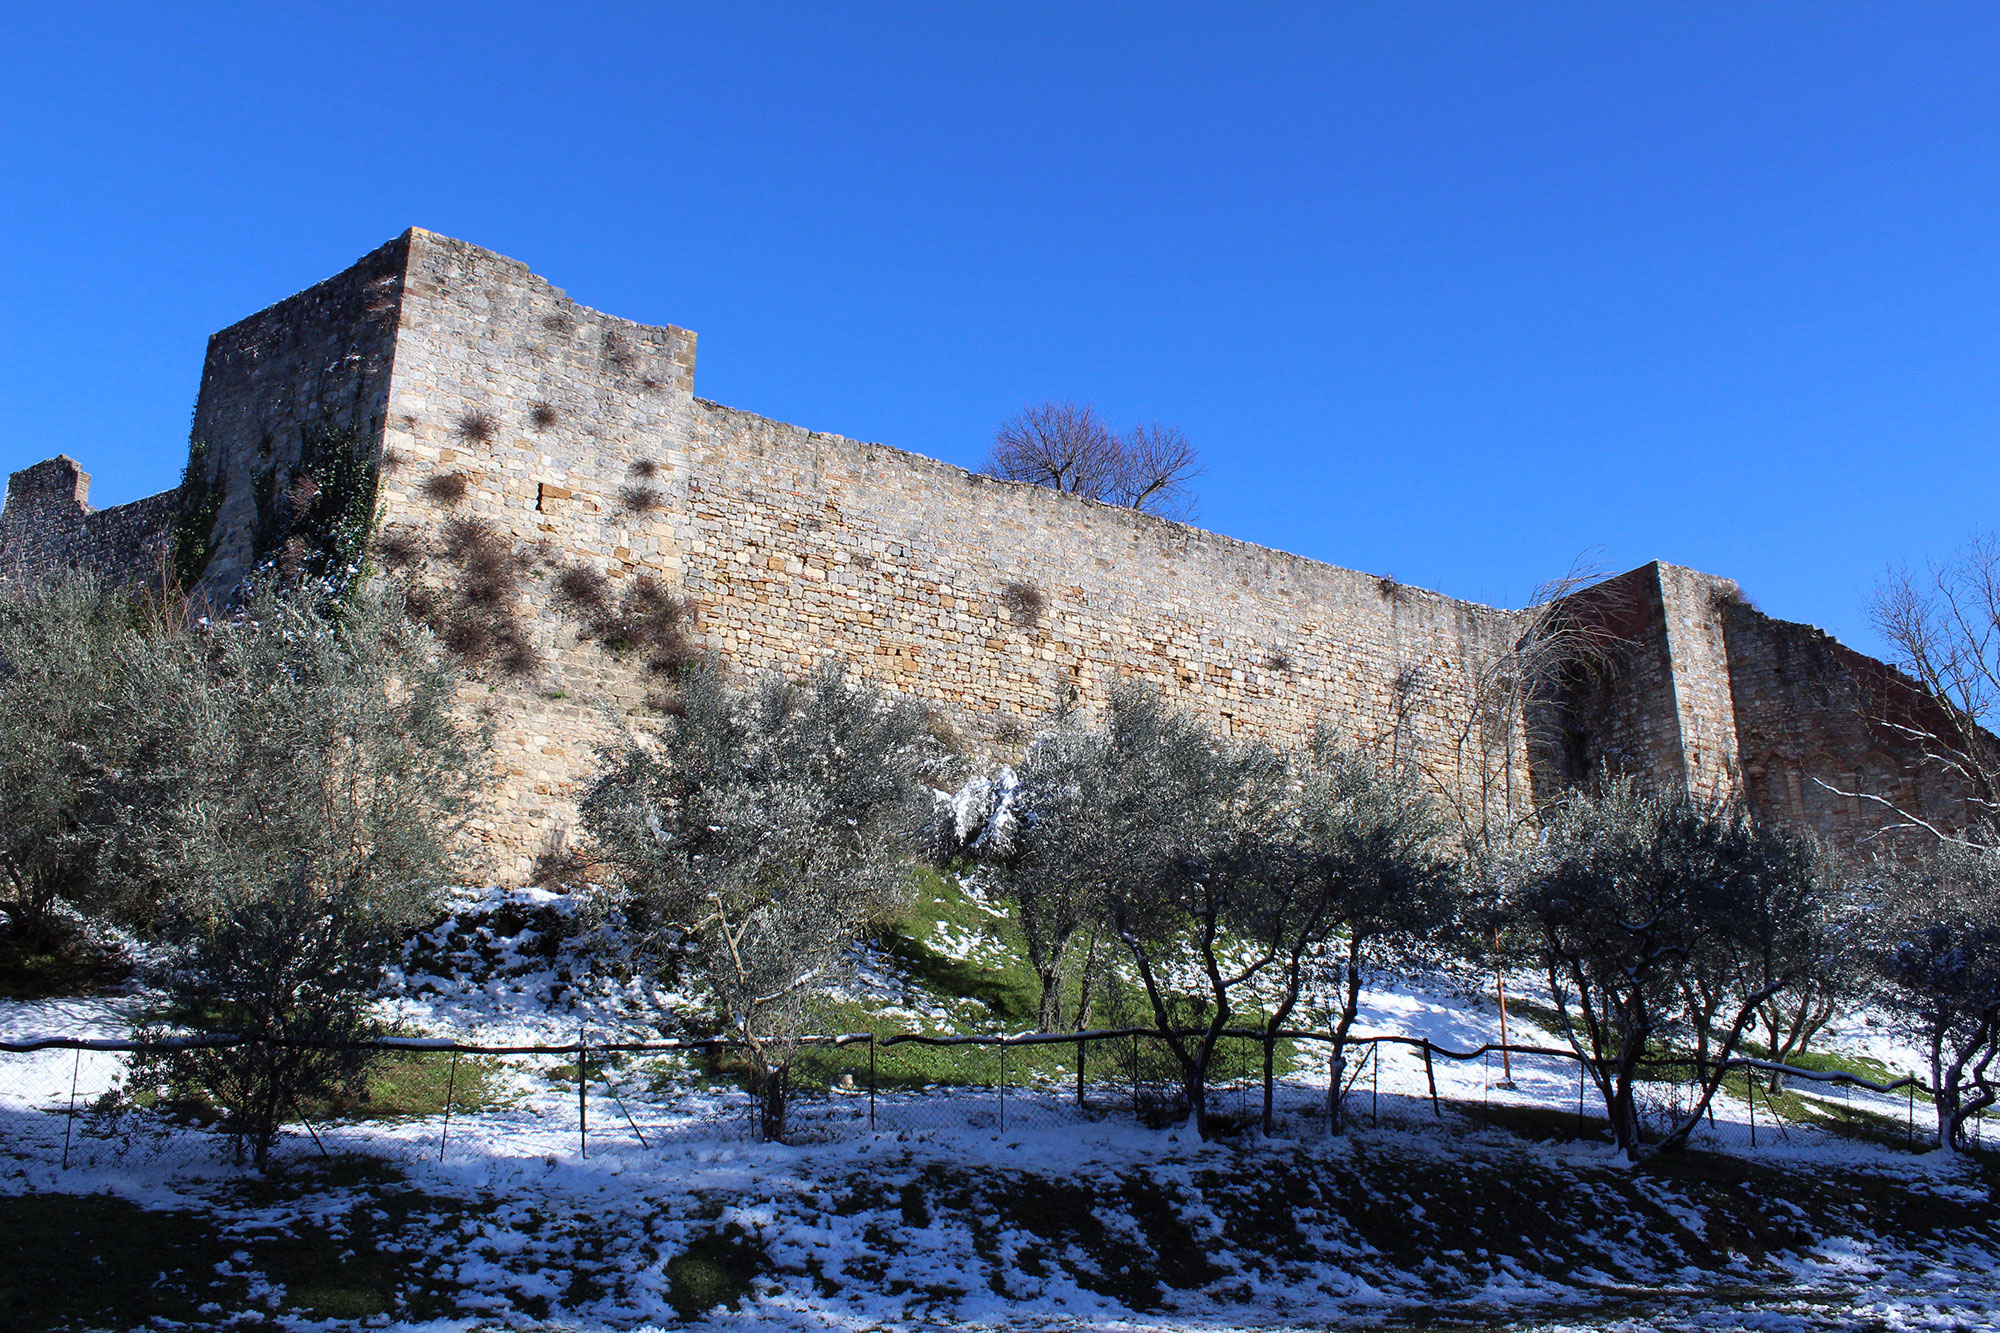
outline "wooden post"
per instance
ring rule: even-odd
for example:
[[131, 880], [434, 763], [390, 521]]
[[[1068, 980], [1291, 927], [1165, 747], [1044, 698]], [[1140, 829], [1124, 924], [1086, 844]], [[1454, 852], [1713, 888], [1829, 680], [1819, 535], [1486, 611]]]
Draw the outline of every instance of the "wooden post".
[[1371, 1045], [1370, 1057], [1371, 1065], [1371, 1127], [1379, 1127], [1379, 1058], [1381, 1043], [1377, 1041]]
[[1430, 1097], [1433, 1104], [1434, 1118], [1441, 1118], [1441, 1111], [1435, 1081], [1432, 1051], [1428, 1039], [1424, 1039], [1422, 1046], [1425, 1068]]
[[1512, 1088], [1511, 1058], [1508, 1049], [1509, 1044], [1507, 1002], [1502, 969], [1500, 965], [1498, 931], [1496, 926], [1493, 931], [1496, 989], [1503, 1060], [1503, 1087]]

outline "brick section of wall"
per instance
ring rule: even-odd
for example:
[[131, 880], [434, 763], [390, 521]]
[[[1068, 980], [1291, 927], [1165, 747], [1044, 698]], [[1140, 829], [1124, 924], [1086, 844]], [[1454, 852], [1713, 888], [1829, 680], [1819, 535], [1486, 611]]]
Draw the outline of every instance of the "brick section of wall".
[[1740, 785], [1739, 738], [1731, 690], [1731, 673], [1723, 621], [1726, 608], [1741, 601], [1741, 592], [1733, 581], [1677, 566], [1658, 563], [1652, 567], [1660, 594], [1665, 645], [1673, 687], [1682, 779], [1692, 791], [1711, 796], [1733, 795]]
[[[1846, 846], [1863, 842], [1893, 819], [1879, 804], [1836, 794], [1866, 790], [1947, 827], [1958, 826], [1965, 792], [1947, 772], [1923, 759], [1905, 738], [1879, 720], [1896, 718], [1916, 702], [1905, 679], [1881, 663], [1848, 649], [1814, 626], [1776, 620], [1738, 602], [1722, 611], [1746, 798], [1766, 816], [1792, 820]], [[1926, 718], [1909, 718], [1921, 725], [1936, 725]]]
[[0, 516], [0, 576], [42, 577], [61, 569], [89, 567], [115, 582], [147, 580], [160, 572], [164, 540], [178, 510], [179, 491], [169, 491], [104, 510], [92, 510], [87, 501], [90, 478], [73, 459], [61, 455], [11, 474]]
[[1579, 679], [1571, 679], [1556, 706], [1564, 741], [1545, 781], [1537, 780], [1538, 793], [1546, 795], [1571, 784], [1596, 780], [1604, 775], [1634, 775], [1662, 785], [1684, 781], [1685, 772], [1681, 727], [1659, 564], [1651, 564], [1597, 583], [1572, 596], [1568, 602], [1601, 643], [1606, 660]]

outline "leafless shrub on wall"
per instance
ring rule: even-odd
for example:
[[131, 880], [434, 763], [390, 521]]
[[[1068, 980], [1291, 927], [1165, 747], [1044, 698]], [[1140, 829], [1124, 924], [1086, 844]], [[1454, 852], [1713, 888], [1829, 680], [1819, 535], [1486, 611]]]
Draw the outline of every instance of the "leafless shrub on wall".
[[554, 581], [559, 609], [582, 618], [600, 613], [607, 604], [609, 592], [608, 581], [602, 573], [587, 566], [567, 565], [558, 572]]
[[1741, 588], [1733, 584], [1717, 589], [1713, 596], [1713, 606], [1718, 613], [1732, 609], [1756, 610], [1755, 604], [1742, 592]]
[[1289, 650], [1281, 646], [1273, 646], [1265, 654], [1264, 665], [1269, 670], [1289, 675], [1294, 669], [1295, 663]]
[[495, 435], [497, 424], [491, 414], [483, 410], [476, 410], [463, 414], [458, 421], [458, 432], [467, 441], [484, 444], [492, 441]]
[[1178, 428], [1156, 424], [1142, 425], [1122, 434], [1114, 433], [1092, 406], [1055, 401], [1030, 406], [1000, 426], [985, 468], [992, 476], [1025, 482], [1169, 518], [1186, 519], [1193, 515], [1194, 499], [1190, 483], [1201, 471], [1194, 447]]
[[424, 495], [435, 503], [448, 507], [455, 506], [463, 501], [469, 491], [469, 481], [463, 473], [452, 472], [432, 475], [424, 481], [421, 488]]
[[694, 607], [651, 575], [639, 575], [629, 581], [620, 595], [613, 597], [610, 579], [588, 566], [568, 565], [559, 570], [554, 581], [557, 604], [563, 613], [580, 624], [580, 634], [618, 655], [639, 655], [647, 671], [656, 675], [672, 675], [701, 656], [694, 636]]
[[619, 505], [626, 513], [636, 515], [648, 514], [658, 510], [664, 505], [664, 497], [660, 491], [650, 486], [626, 486], [619, 491]]
[[628, 468], [628, 475], [643, 480], [649, 480], [656, 476], [659, 466], [651, 460], [641, 459], [632, 463]]
[[529, 563], [526, 556], [482, 519], [466, 517], [454, 519], [445, 524], [441, 534], [442, 550], [456, 564], [460, 573], [459, 587], [461, 595], [468, 604], [489, 609], [502, 607], [513, 601]]
[[532, 426], [539, 430], [545, 430], [555, 425], [560, 417], [557, 411], [552, 405], [545, 402], [535, 402], [530, 409], [529, 416]]
[[[405, 602], [411, 615], [426, 626], [476, 676], [524, 677], [539, 667], [539, 657], [515, 607], [532, 559], [517, 544], [480, 519], [461, 516], [443, 525], [435, 551], [428, 550], [412, 528], [390, 529], [377, 538], [376, 549], [386, 567], [406, 571]], [[428, 556], [442, 566], [435, 581], [417, 577], [418, 564]]]
[[403, 570], [415, 565], [424, 555], [424, 544], [419, 534], [411, 527], [399, 526], [378, 531], [373, 544], [377, 557], [384, 567], [391, 570]]
[[381, 471], [385, 473], [394, 473], [399, 471], [405, 466], [406, 460], [399, 450], [391, 448], [384, 448], [381, 453], [379, 466]]
[[1046, 608], [1046, 597], [1038, 587], [1029, 582], [1010, 582], [1003, 587], [1000, 597], [1001, 603], [1012, 620], [1016, 623], [1032, 627], [1040, 624]]
[[543, 327], [550, 332], [563, 336], [569, 335], [576, 327], [576, 320], [566, 312], [557, 312], [545, 316], [542, 321]]
[[615, 329], [607, 330], [603, 335], [602, 350], [605, 361], [615, 369], [622, 370], [628, 369], [636, 360], [636, 356], [626, 338]]

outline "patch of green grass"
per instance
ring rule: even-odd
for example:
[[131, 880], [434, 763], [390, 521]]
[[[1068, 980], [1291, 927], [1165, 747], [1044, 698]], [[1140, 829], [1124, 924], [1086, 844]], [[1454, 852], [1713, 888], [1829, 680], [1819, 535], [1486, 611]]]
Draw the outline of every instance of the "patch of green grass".
[[448, 1052], [392, 1051], [369, 1067], [363, 1091], [357, 1096], [332, 1098], [307, 1103], [307, 1114], [315, 1120], [322, 1118], [365, 1120], [421, 1119], [443, 1114], [448, 1100], [453, 1114], [473, 1112], [499, 1103], [498, 1063], [493, 1059], [460, 1055], [454, 1071], [452, 1055]]
[[691, 1241], [683, 1251], [664, 1266], [668, 1284], [667, 1299], [681, 1318], [690, 1321], [719, 1306], [735, 1307], [751, 1291], [756, 1280], [770, 1269], [770, 1264], [761, 1247], [742, 1227], [732, 1224], [722, 1230], [705, 1233]]
[[1027, 945], [1011, 915], [994, 916], [960, 886], [956, 879], [925, 868], [913, 874], [911, 902], [899, 916], [876, 927], [870, 941], [910, 980], [943, 1000], [970, 999], [983, 1006], [989, 1024], [1015, 1028], [1034, 1024], [1040, 995], [1039, 981], [1027, 963]]

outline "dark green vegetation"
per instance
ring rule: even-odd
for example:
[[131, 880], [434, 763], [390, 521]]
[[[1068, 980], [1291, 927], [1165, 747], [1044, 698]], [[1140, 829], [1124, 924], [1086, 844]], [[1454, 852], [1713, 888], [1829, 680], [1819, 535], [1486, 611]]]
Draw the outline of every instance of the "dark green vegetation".
[[132, 970], [130, 961], [116, 947], [94, 945], [81, 937], [65, 938], [53, 947], [37, 948], [12, 935], [0, 935], [0, 1000], [34, 1000], [62, 996], [100, 995], [127, 979]]
[[[243, 1310], [252, 1272], [279, 1288], [275, 1309], [326, 1320], [511, 1313], [546, 1321], [663, 1309], [684, 1319], [769, 1298], [875, 1320], [889, 1312], [950, 1323], [958, 1302], [1041, 1301], [1072, 1286], [1110, 1303], [1107, 1313], [1320, 1322], [1351, 1313], [1348, 1283], [1365, 1282], [1387, 1301], [1368, 1308], [1398, 1324], [1499, 1329], [1550, 1318], [1579, 1322], [1805, 1299], [1839, 1311], [1862, 1297], [1920, 1294], [1942, 1314], [1988, 1312], [1981, 1276], [2000, 1247], [2000, 1229], [1986, 1203], [2000, 1172], [1980, 1155], [1949, 1181], [1834, 1167], [1804, 1172], [1694, 1150], [1635, 1170], [1579, 1163], [1491, 1134], [1434, 1147], [1360, 1130], [1338, 1144], [1213, 1146], [1143, 1164], [1096, 1162], [1057, 1176], [1007, 1164], [891, 1154], [866, 1166], [799, 1158], [763, 1183], [709, 1189], [695, 1163], [684, 1186], [628, 1177], [615, 1192], [571, 1195], [558, 1188], [464, 1199], [419, 1190], [387, 1169], [343, 1160], [220, 1189], [203, 1207], [151, 1213], [107, 1196], [30, 1195], [0, 1198], [0, 1324], [15, 1330], [132, 1326], [158, 1315], [201, 1324], [203, 1304]], [[1867, 1278], [1820, 1267], [1812, 1255], [1828, 1242], [1864, 1247], [1880, 1266]]]

